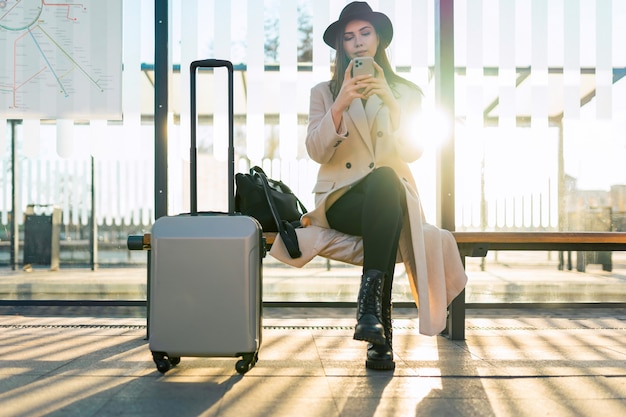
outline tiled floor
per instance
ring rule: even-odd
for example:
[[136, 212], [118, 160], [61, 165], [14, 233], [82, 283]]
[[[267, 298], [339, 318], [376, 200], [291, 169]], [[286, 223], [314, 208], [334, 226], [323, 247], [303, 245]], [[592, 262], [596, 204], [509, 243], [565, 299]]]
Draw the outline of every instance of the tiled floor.
[[234, 371], [235, 358], [183, 358], [180, 364], [162, 376], [155, 368], [147, 342], [145, 317], [127, 310], [124, 314], [95, 314], [95, 310], [30, 309], [0, 308], [0, 416], [13, 416], [264, 416], [315, 417], [342, 416], [586, 416], [619, 417], [626, 415], [626, 309], [468, 310], [466, 341], [418, 335], [415, 310], [397, 310], [394, 325], [394, 343], [397, 367], [394, 372], [375, 372], [364, 369], [365, 344], [352, 340], [353, 312], [349, 309], [297, 309], [265, 308], [263, 341], [258, 364], [243, 377]]

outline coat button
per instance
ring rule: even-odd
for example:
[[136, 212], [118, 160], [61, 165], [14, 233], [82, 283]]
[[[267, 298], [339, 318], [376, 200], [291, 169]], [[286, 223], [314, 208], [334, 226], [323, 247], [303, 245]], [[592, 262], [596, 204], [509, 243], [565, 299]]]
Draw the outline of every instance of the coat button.
[[379, 138], [383, 136], [383, 132], [382, 131], [378, 131], [377, 134], [377, 135]]
[[350, 162], [347, 162], [349, 163], [345, 163], [347, 164], [345, 165], [347, 169], [351, 169], [351, 165], [352, 166]]
[[375, 165], [372, 161], [369, 165], [370, 170], [371, 169], [374, 168]]

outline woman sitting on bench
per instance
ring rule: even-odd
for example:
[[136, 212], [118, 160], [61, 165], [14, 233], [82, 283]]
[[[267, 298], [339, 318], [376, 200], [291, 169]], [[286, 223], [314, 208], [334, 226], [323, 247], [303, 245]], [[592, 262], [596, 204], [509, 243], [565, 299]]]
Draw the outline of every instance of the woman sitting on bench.
[[[366, 367], [372, 369], [393, 370], [391, 295], [396, 260], [404, 261], [419, 308], [421, 333], [436, 334], [444, 330], [446, 306], [464, 287], [467, 280], [454, 239], [450, 233], [425, 224], [415, 182], [408, 164], [420, 158], [423, 148], [413, 137], [420, 132], [411, 132], [411, 121], [420, 110], [422, 93], [416, 85], [394, 73], [385, 51], [393, 36], [392, 24], [386, 15], [373, 11], [366, 2], [352, 2], [344, 8], [338, 20], [330, 25], [322, 38], [336, 53], [334, 72], [331, 80], [320, 83], [311, 89], [309, 124], [305, 145], [310, 157], [321, 165], [314, 190], [316, 207], [302, 218], [304, 228], [297, 231], [303, 257], [296, 259], [285, 257], [284, 246], [275, 244], [270, 254], [287, 263], [300, 266], [317, 255], [364, 266], [357, 301], [357, 321], [353, 339], [368, 342]], [[354, 58], [373, 57], [375, 74], [353, 76]]]

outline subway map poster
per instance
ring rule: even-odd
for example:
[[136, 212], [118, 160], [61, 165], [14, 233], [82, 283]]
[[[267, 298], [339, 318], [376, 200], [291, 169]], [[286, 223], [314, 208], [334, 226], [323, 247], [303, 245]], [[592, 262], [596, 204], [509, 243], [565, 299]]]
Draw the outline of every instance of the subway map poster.
[[104, 119], [113, 120], [122, 118], [122, 0], [0, 0], [0, 119], [62, 119], [81, 120]]

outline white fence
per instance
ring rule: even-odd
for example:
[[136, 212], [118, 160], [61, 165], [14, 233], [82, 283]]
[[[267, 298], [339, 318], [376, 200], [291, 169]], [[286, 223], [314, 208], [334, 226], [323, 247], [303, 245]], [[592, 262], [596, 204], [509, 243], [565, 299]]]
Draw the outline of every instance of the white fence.
[[[22, 224], [26, 207], [33, 204], [35, 211], [45, 213], [53, 207], [62, 208], [64, 225], [88, 225], [91, 214], [92, 192], [95, 199], [95, 210], [96, 220], [99, 225], [119, 225], [149, 227], [154, 219], [154, 165], [151, 159], [141, 158], [137, 159], [101, 160], [88, 158], [67, 160], [59, 159], [23, 158], [18, 161], [16, 198], [18, 224]], [[206, 211], [226, 211], [228, 207], [227, 178], [226, 162], [216, 160], [211, 156], [201, 153], [198, 158], [198, 209]], [[317, 165], [311, 161], [302, 159], [289, 161], [265, 160], [260, 164], [270, 177], [283, 180], [300, 198], [306, 207], [313, 207], [312, 191]], [[170, 158], [168, 194], [170, 214], [189, 211], [189, 162], [183, 159]], [[11, 208], [11, 170], [10, 159], [0, 159], [0, 169], [3, 173], [0, 189], [0, 218], [3, 225], [8, 225]], [[249, 168], [248, 159], [240, 159], [235, 170], [245, 173]], [[92, 187], [92, 163], [95, 180]]]
[[[151, 159], [141, 158], [137, 159], [103, 160], [94, 159], [93, 163], [95, 179], [93, 190], [91, 184], [92, 158], [62, 160], [20, 159], [18, 167], [17, 220], [22, 225], [24, 211], [28, 205], [35, 205], [37, 210], [44, 211], [54, 206], [62, 208], [64, 225], [88, 225], [91, 213], [92, 192], [95, 192], [95, 209], [97, 224], [102, 225], [135, 226], [139, 229], [149, 228], [154, 219], [154, 166]], [[503, 228], [532, 229], [552, 229], [557, 227], [555, 192], [548, 187], [544, 190], [481, 200], [478, 192], [470, 199], [460, 198], [457, 204], [457, 229]], [[207, 154], [200, 154], [198, 158], [198, 209], [202, 211], [227, 211], [227, 170], [225, 161], [219, 161]], [[281, 180], [290, 186], [308, 209], [313, 207], [312, 190], [319, 165], [309, 159], [287, 160], [262, 160], [261, 166], [270, 177]], [[169, 170], [169, 214], [189, 211], [189, 161], [171, 158]], [[1, 223], [7, 226], [11, 209], [10, 162], [5, 158], [0, 163], [3, 174], [1, 184], [0, 207]], [[250, 166], [248, 159], [240, 158], [236, 165], [236, 172], [246, 172]], [[481, 217], [481, 207], [486, 207], [485, 218]]]

